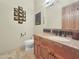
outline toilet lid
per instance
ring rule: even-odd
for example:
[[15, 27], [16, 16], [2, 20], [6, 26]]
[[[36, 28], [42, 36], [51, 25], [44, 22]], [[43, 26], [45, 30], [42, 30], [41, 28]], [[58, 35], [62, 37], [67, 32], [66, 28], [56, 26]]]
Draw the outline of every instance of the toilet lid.
[[29, 39], [25, 41], [24, 42], [25, 45], [29, 45], [34, 43], [34, 40], [33, 39]]

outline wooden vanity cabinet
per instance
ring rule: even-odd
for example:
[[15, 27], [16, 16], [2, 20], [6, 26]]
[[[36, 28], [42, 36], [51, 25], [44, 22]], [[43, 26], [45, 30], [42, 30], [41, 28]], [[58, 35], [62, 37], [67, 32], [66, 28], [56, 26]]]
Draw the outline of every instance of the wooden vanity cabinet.
[[[52, 41], [48, 39], [38, 36], [35, 35], [34, 37], [35, 39], [35, 46], [34, 50], [36, 58], [37, 59], [79, 59], [79, 50], [73, 48], [59, 43], [54, 41]], [[36, 40], [36, 38], [37, 38], [37, 39]]]

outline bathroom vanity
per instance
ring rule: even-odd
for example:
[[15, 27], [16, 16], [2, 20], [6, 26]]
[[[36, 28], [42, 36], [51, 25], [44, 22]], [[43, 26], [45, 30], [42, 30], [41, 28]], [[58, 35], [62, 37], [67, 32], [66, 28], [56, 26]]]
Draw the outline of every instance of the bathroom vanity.
[[72, 38], [67, 38], [58, 36], [50, 35], [52, 34], [42, 33], [36, 33], [34, 36], [34, 51], [36, 58], [37, 59], [79, 59], [79, 41], [71, 39]]

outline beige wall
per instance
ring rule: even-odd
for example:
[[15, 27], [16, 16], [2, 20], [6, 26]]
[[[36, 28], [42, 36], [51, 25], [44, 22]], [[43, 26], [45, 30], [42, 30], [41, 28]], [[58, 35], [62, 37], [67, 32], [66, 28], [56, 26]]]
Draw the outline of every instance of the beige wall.
[[[43, 27], [44, 28], [47, 28], [60, 29], [62, 28], [62, 7], [63, 7], [76, 1], [79, 1], [77, 0], [58, 0], [55, 6], [50, 8], [49, 7], [45, 8], [44, 9], [44, 5], [43, 7], [42, 4], [44, 0], [35, 0], [35, 13], [38, 13], [40, 10], [42, 12], [42, 24], [38, 26], [35, 26], [35, 32], [42, 32]], [[44, 20], [46, 22], [43, 23]]]
[[[25, 39], [20, 38], [20, 33], [22, 33], [26, 32], [25, 40], [26, 39], [31, 38], [33, 34], [34, 24], [34, 14], [33, 16], [34, 10], [34, 1], [32, 0], [10, 0], [4, 1], [6, 0], [0, 0], [0, 53], [7, 51], [11, 49], [14, 49], [22, 45], [24, 40]], [[14, 13], [13, 15], [14, 9], [15, 7], [19, 7], [17, 6], [22, 6], [26, 11], [26, 22], [22, 24], [18, 24], [15, 20], [14, 22], [13, 16], [14, 18]]]

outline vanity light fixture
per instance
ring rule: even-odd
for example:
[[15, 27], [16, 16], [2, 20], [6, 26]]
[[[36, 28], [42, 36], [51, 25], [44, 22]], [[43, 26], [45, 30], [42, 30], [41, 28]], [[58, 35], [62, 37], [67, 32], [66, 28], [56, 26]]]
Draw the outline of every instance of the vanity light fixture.
[[58, 1], [56, 0], [45, 0], [45, 3], [44, 1], [43, 6], [48, 7], [52, 7], [50, 6], [56, 5], [54, 4]]
[[14, 8], [14, 19], [16, 22], [17, 20], [19, 24], [24, 24], [22, 23], [26, 21], [26, 11], [22, 9], [24, 8], [20, 6], [17, 7], [19, 8]]

